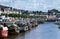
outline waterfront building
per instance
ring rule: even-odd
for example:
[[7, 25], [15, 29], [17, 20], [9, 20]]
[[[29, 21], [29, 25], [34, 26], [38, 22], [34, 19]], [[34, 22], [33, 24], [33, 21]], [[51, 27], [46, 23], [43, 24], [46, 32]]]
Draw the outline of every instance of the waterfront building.
[[10, 14], [12, 13], [17, 14], [21, 14], [22, 12], [18, 9], [13, 8], [11, 7], [0, 5], [0, 15], [1, 13]]

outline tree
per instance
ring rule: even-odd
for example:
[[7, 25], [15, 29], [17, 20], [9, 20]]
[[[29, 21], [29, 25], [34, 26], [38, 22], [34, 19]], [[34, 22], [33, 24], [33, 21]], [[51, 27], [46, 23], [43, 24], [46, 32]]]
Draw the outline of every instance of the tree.
[[54, 9], [53, 9], [51, 11], [56, 13], [60, 12], [58, 10]]
[[39, 11], [39, 14], [43, 13], [41, 12], [43, 11]]

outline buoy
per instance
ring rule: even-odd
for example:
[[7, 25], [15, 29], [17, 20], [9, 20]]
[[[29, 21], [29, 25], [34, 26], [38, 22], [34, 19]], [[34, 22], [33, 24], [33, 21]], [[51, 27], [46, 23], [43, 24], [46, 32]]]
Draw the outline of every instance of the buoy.
[[3, 27], [3, 30], [1, 32], [2, 37], [8, 37], [8, 28], [7, 27]]

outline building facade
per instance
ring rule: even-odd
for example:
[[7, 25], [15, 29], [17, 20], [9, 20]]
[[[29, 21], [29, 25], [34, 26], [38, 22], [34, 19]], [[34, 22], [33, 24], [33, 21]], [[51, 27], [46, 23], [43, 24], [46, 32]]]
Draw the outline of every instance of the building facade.
[[0, 5], [0, 15], [1, 13], [12, 14], [10, 13], [18, 14], [22, 14], [20, 10], [18, 9], [17, 9], [10, 7]]

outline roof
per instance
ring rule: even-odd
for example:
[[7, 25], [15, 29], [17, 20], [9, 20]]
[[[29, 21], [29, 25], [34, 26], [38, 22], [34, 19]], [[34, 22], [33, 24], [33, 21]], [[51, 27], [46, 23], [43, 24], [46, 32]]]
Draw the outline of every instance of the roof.
[[0, 5], [0, 8], [13, 8], [11, 7]]

